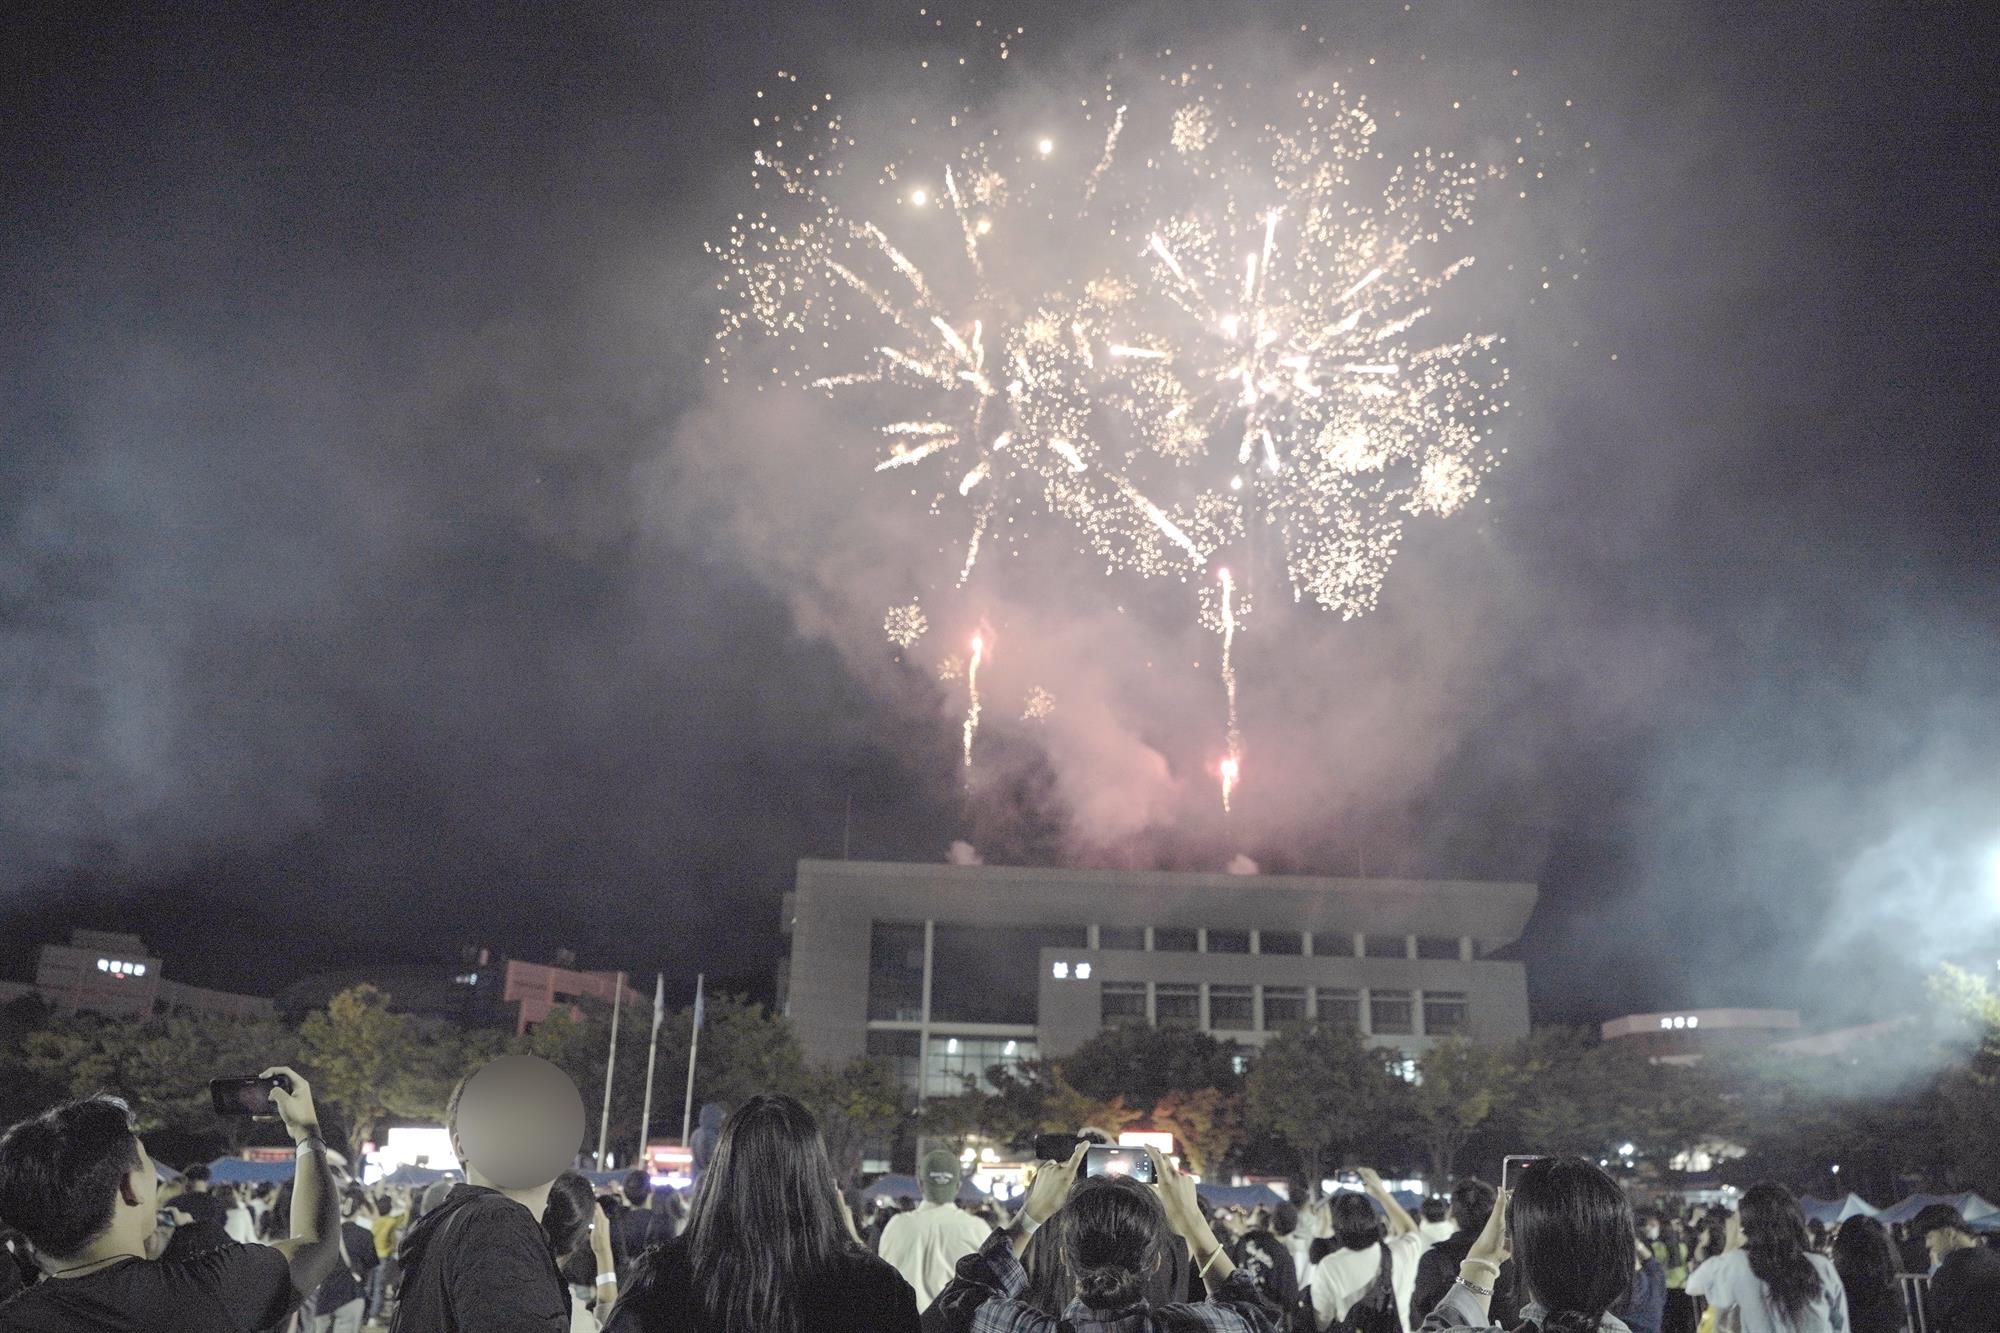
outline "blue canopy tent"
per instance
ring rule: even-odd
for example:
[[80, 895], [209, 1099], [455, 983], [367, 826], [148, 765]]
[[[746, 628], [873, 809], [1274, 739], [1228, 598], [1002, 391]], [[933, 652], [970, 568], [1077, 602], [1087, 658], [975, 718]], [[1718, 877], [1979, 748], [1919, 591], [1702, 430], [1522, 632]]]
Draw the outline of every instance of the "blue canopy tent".
[[1213, 1205], [1250, 1208], [1274, 1206], [1286, 1201], [1286, 1196], [1274, 1187], [1262, 1184], [1237, 1186], [1202, 1181], [1197, 1183], [1196, 1189], [1199, 1197]]
[[439, 1169], [406, 1164], [399, 1166], [383, 1178], [380, 1183], [393, 1186], [417, 1188], [425, 1188], [442, 1179], [462, 1179], [456, 1170]]
[[272, 1162], [255, 1162], [237, 1158], [226, 1157], [216, 1159], [208, 1165], [213, 1183], [282, 1183], [292, 1179], [295, 1165], [291, 1160]]
[[1856, 1216], [1876, 1217], [1882, 1212], [1856, 1194], [1850, 1193], [1841, 1199], [1828, 1200], [1804, 1195], [1799, 1201], [1802, 1210], [1809, 1220], [1817, 1221], [1826, 1226], [1832, 1226]]
[[[878, 1178], [862, 1191], [863, 1197], [872, 1200], [906, 1198], [919, 1200], [923, 1198], [922, 1188], [915, 1175], [889, 1174]], [[961, 1204], [976, 1204], [989, 1201], [991, 1197], [968, 1180], [961, 1179], [956, 1201]]]

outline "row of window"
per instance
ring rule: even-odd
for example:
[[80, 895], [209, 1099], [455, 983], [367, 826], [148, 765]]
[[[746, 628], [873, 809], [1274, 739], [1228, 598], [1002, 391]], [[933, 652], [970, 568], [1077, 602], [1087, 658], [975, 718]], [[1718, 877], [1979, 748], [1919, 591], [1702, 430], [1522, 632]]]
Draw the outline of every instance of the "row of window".
[[919, 1032], [874, 1030], [867, 1034], [867, 1054], [890, 1061], [902, 1085], [915, 1092], [920, 1086], [925, 1096], [953, 1096], [965, 1091], [967, 1078], [982, 1091], [993, 1091], [988, 1072], [996, 1067], [1010, 1069], [1036, 1058], [1038, 1048], [1035, 1039], [974, 1036], [932, 1035], [925, 1050]]
[[1452, 937], [1384, 935], [1264, 929], [1255, 932], [1245, 929], [1121, 926], [1099, 926], [1097, 948], [1107, 950], [1244, 954], [1252, 952], [1275, 955], [1301, 955], [1307, 952], [1320, 957], [1416, 958], [1456, 960], [1462, 957], [1460, 939]]
[[[1101, 1022], [1106, 1026], [1149, 1023], [1161, 1027], [1202, 1027], [1215, 1032], [1274, 1030], [1309, 1019], [1348, 1027], [1368, 1035], [1444, 1035], [1466, 1031], [1469, 1022], [1467, 996], [1462, 992], [1340, 988], [1146, 982], [1103, 982], [1101, 993]], [[1207, 1022], [1203, 1025], [1203, 989], [1207, 992]]]

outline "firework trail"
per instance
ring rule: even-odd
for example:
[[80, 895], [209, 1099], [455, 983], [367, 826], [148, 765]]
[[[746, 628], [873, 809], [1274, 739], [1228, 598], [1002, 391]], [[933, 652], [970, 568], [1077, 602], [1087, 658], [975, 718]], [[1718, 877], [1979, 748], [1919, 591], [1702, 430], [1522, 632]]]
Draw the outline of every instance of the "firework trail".
[[971, 654], [966, 670], [968, 689], [968, 707], [963, 729], [963, 764], [969, 768], [973, 758], [973, 743], [979, 727], [981, 714], [981, 700], [978, 681], [979, 672], [985, 654], [985, 638], [983, 633], [974, 635], [971, 645]]
[[1219, 572], [1222, 643], [1221, 675], [1224, 686], [1227, 705], [1227, 751], [1222, 767], [1222, 795], [1224, 812], [1229, 814], [1234, 789], [1240, 777], [1241, 757], [1241, 736], [1237, 714], [1237, 684], [1233, 661], [1233, 649], [1236, 630], [1234, 580], [1229, 569], [1225, 566]]

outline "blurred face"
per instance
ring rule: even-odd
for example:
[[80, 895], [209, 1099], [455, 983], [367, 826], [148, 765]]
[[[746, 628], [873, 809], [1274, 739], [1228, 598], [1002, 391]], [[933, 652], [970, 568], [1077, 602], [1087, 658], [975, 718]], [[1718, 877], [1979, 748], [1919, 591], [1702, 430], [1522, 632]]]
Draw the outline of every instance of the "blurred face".
[[1647, 1240], [1652, 1241], [1659, 1240], [1661, 1233], [1661, 1225], [1657, 1222], [1650, 1221], [1645, 1224], [1644, 1233]]
[[1940, 1261], [1957, 1247], [1956, 1234], [1950, 1227], [1939, 1227], [1927, 1233], [1924, 1239], [1926, 1247], [1935, 1263]]

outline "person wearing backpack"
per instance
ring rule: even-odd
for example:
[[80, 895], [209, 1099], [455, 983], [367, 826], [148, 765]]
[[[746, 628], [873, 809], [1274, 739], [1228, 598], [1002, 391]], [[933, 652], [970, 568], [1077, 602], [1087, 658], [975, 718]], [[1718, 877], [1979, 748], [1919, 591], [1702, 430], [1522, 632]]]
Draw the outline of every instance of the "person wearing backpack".
[[[1347, 1192], [1336, 1195], [1331, 1202], [1331, 1223], [1336, 1247], [1314, 1264], [1307, 1287], [1316, 1333], [1408, 1333], [1407, 1312], [1420, 1259], [1427, 1245], [1412, 1217], [1390, 1194], [1375, 1171], [1364, 1168], [1359, 1172], [1368, 1196]], [[1386, 1232], [1375, 1205], [1387, 1216]]]

